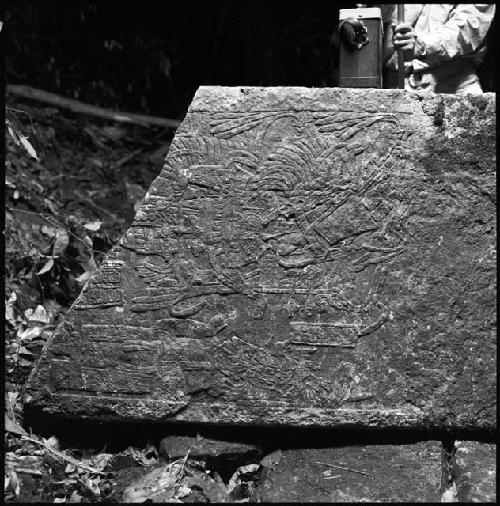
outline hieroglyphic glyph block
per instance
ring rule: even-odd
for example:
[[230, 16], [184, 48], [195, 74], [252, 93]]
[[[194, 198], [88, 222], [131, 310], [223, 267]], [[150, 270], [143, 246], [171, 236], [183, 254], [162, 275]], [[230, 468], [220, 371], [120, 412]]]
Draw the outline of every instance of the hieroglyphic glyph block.
[[28, 388], [30, 404], [50, 413], [101, 418], [344, 426], [493, 428], [495, 421], [495, 103], [493, 95], [463, 97], [413, 94], [397, 90], [201, 87], [172, 143], [163, 171], [153, 183], [129, 230], [91, 279], [46, 347]]

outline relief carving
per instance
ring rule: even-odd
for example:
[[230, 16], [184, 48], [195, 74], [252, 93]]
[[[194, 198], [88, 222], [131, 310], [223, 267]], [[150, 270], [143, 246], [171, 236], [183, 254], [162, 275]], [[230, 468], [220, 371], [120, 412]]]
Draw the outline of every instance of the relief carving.
[[[163, 420], [170, 417], [187, 421], [360, 426], [418, 426], [420, 422], [460, 424], [493, 423], [486, 400], [491, 389], [474, 364], [489, 364], [491, 353], [494, 247], [491, 226], [494, 154], [485, 155], [493, 137], [491, 112], [480, 117], [459, 97], [446, 97], [447, 122], [437, 138], [434, 124], [421, 109], [421, 98], [396, 90], [253, 89], [247, 95], [231, 88], [202, 88], [171, 146], [164, 168], [149, 190], [130, 229], [92, 277], [48, 347], [31, 384], [50, 384], [52, 400], [39, 397], [54, 413], [64, 406], [73, 414], [85, 405], [101, 416]], [[479, 147], [475, 139], [462, 135], [469, 127], [464, 118], [482, 129], [481, 157], [487, 160], [471, 167], [465, 158]], [[456, 351], [467, 346], [467, 357]]]

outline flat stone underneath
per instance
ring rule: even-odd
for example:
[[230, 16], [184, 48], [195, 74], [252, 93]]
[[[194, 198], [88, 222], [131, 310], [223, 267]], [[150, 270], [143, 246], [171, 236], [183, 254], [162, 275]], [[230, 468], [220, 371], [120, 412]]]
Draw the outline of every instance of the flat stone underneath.
[[496, 445], [470, 441], [457, 441], [456, 446], [455, 467], [453, 472], [456, 485], [456, 494], [459, 502], [496, 502]]
[[274, 462], [269, 461], [264, 471], [262, 480], [258, 487], [258, 501], [267, 502], [439, 502], [441, 497], [441, 447], [439, 442], [431, 441], [410, 445], [391, 445], [353, 446], [323, 449], [301, 449], [285, 450], [274, 454]]

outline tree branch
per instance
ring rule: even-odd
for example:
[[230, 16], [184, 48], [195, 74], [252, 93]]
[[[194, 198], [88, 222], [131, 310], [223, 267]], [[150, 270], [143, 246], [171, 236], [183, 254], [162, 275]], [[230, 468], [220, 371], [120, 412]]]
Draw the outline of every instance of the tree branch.
[[7, 85], [6, 87], [7, 92], [19, 97], [35, 100], [70, 110], [74, 112], [98, 117], [112, 121], [147, 126], [156, 126], [176, 129], [182, 121], [171, 119], [125, 112], [117, 112], [64, 97], [53, 93], [38, 89], [25, 85]]

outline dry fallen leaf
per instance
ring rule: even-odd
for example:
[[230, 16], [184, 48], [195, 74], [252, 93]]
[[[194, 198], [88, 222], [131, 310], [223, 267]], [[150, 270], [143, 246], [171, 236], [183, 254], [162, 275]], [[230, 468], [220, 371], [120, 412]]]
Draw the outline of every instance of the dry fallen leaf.
[[84, 485], [96, 496], [100, 496], [100, 477], [98, 476], [94, 478], [87, 478], [83, 480]]
[[33, 313], [28, 317], [28, 321], [33, 322], [39, 322], [44, 324], [48, 324], [50, 322], [50, 318], [47, 313], [43, 305], [38, 305]]
[[183, 458], [175, 461], [167, 465], [154, 469], [150, 472], [134, 481], [122, 492], [122, 502], [128, 503], [139, 502], [143, 502], [154, 497], [158, 498], [161, 494], [161, 502], [181, 502], [179, 499], [174, 497], [177, 493], [185, 474], [188, 454]]
[[7, 124], [8, 132], [12, 139], [15, 143], [17, 146], [19, 143], [19, 139], [18, 141], [17, 136], [12, 128], [9, 123], [8, 121]]
[[8, 473], [9, 482], [8, 485], [17, 498], [18, 497], [20, 493], [20, 484], [17, 473], [15, 471], [11, 470]]
[[81, 284], [85, 284], [88, 279], [90, 278], [91, 274], [91, 272], [89, 271], [85, 271], [79, 276], [75, 278], [75, 282], [76, 281]]
[[48, 448], [58, 450], [59, 448], [59, 443], [58, 439], [54, 436], [49, 437], [51, 438], [46, 439], [42, 438], [42, 441]]
[[259, 469], [259, 464], [252, 463], [254, 464], [250, 464], [243, 466], [239, 467], [238, 470], [239, 474], [251, 474], [256, 473]]
[[85, 229], [95, 232], [99, 230], [103, 222], [99, 221], [94, 221], [96, 222], [90, 222], [86, 224], [83, 225]]
[[21, 134], [19, 134], [19, 140], [22, 146], [23, 146], [30, 156], [39, 161], [38, 155], [37, 154], [35, 150], [29, 141], [27, 137], [26, 137]]
[[10, 324], [15, 325], [16, 321], [16, 319], [14, 313], [14, 305], [17, 300], [17, 296], [15, 292], [12, 292], [10, 295], [5, 307], [5, 318]]
[[5, 413], [5, 431], [19, 435], [27, 435], [27, 432], [19, 425]]
[[54, 260], [53, 258], [49, 258], [49, 259], [43, 267], [35, 274], [40, 275], [41, 275], [51, 270], [54, 265]]
[[185, 485], [181, 485], [178, 489], [174, 496], [174, 499], [180, 499], [187, 496], [191, 493], [191, 488]]
[[18, 354], [23, 355], [33, 355], [33, 352], [29, 350], [25, 347], [24, 346], [20, 346], [18, 350]]
[[36, 326], [37, 327], [28, 328], [19, 333], [19, 337], [21, 341], [30, 341], [40, 336], [42, 332], [42, 327]]
[[45, 308], [47, 316], [49, 317], [49, 322], [54, 320], [54, 319], [61, 311], [62, 306], [53, 299], [46, 299], [43, 305], [44, 309]]
[[20, 405], [18, 403], [19, 392], [6, 392], [5, 399], [5, 403], [6, 409], [8, 416], [12, 419], [14, 419], [15, 415], [15, 411], [21, 409]]
[[71, 495], [68, 502], [71, 503], [78, 503], [82, 502], [83, 497], [81, 495], [80, 496], [76, 490], [71, 494]]
[[[252, 475], [256, 475], [260, 468], [260, 464], [249, 464], [244, 466], [240, 466], [232, 475], [227, 486], [227, 494], [229, 495], [233, 494], [241, 487], [243, 483], [248, 481], [248, 477]], [[241, 502], [240, 500], [236, 502]]]
[[55, 239], [52, 251], [52, 256], [60, 256], [69, 244], [69, 235], [66, 230], [62, 228], [58, 228], [55, 235]]
[[114, 458], [113, 454], [106, 453], [102, 453], [92, 458], [92, 465], [97, 469], [101, 471], [103, 471]]
[[51, 238], [55, 237], [57, 232], [57, 228], [52, 226], [47, 225], [43, 225], [41, 228], [41, 232], [45, 235]]

